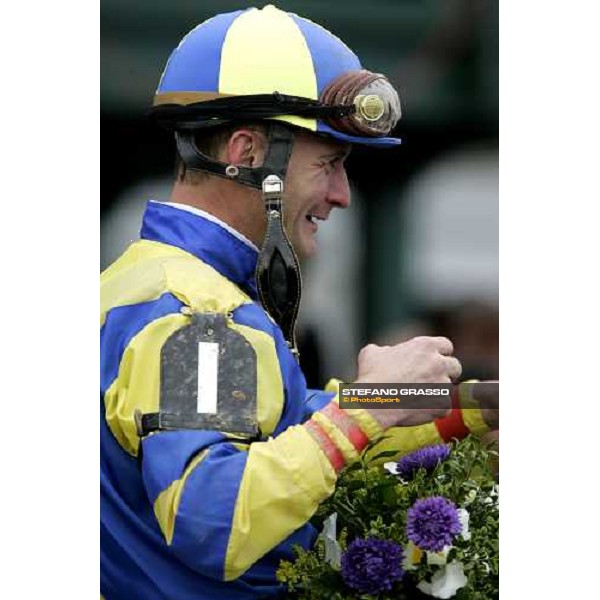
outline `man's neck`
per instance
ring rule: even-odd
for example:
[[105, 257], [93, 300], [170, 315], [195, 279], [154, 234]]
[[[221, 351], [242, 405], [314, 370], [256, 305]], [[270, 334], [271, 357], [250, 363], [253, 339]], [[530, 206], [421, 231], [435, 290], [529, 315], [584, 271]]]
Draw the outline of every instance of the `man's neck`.
[[235, 237], [250, 247], [257, 252], [259, 252], [259, 248], [245, 236], [230, 225], [214, 215], [204, 210], [190, 205], [170, 201], [161, 203], [163, 204], [187, 211], [219, 225]]
[[261, 215], [262, 203], [258, 192], [231, 182], [210, 177], [205, 183], [194, 185], [176, 182], [168, 202], [193, 207], [213, 216], [243, 236], [256, 246], [260, 246], [264, 231], [265, 224], [257, 215]]

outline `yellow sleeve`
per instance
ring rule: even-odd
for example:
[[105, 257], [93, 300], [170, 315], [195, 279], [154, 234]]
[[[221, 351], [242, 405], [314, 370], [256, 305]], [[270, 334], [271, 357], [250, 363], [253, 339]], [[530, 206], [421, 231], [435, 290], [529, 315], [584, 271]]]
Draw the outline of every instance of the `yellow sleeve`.
[[420, 426], [390, 428], [383, 434], [384, 438], [374, 447], [367, 452], [367, 458], [371, 458], [384, 451], [397, 451], [397, 456], [387, 457], [379, 460], [389, 461], [413, 451], [426, 446], [447, 442], [453, 439], [461, 439], [470, 434], [480, 436], [487, 432], [489, 428], [483, 419], [481, 411], [470, 393], [474, 382], [470, 380], [456, 386], [453, 401], [453, 410], [448, 416]]

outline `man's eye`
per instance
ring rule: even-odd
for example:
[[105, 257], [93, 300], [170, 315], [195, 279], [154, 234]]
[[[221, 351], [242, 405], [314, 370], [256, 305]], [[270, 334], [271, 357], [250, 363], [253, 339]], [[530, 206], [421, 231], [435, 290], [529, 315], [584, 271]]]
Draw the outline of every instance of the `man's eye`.
[[342, 161], [341, 157], [337, 157], [328, 161], [322, 161], [317, 164], [318, 168], [323, 169], [324, 169], [326, 173], [329, 173], [336, 168], [336, 166]]

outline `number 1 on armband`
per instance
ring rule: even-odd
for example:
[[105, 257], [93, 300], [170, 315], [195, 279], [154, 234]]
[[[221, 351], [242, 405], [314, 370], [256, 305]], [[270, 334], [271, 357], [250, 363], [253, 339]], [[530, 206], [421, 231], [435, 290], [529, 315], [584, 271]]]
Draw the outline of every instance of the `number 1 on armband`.
[[198, 380], [197, 412], [200, 414], [217, 414], [218, 370], [219, 344], [214, 342], [198, 342]]

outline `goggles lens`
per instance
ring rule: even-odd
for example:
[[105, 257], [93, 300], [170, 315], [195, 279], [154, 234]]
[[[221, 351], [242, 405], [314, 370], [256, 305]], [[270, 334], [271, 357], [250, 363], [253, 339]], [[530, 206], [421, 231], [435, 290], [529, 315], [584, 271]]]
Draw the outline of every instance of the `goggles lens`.
[[331, 126], [340, 132], [371, 137], [379, 137], [388, 135], [398, 121], [401, 115], [401, 110], [399, 97], [396, 91], [385, 76], [362, 70], [345, 74], [332, 82], [324, 91], [320, 99], [324, 105], [353, 106], [352, 114], [342, 117], [329, 117], [324, 120]]

